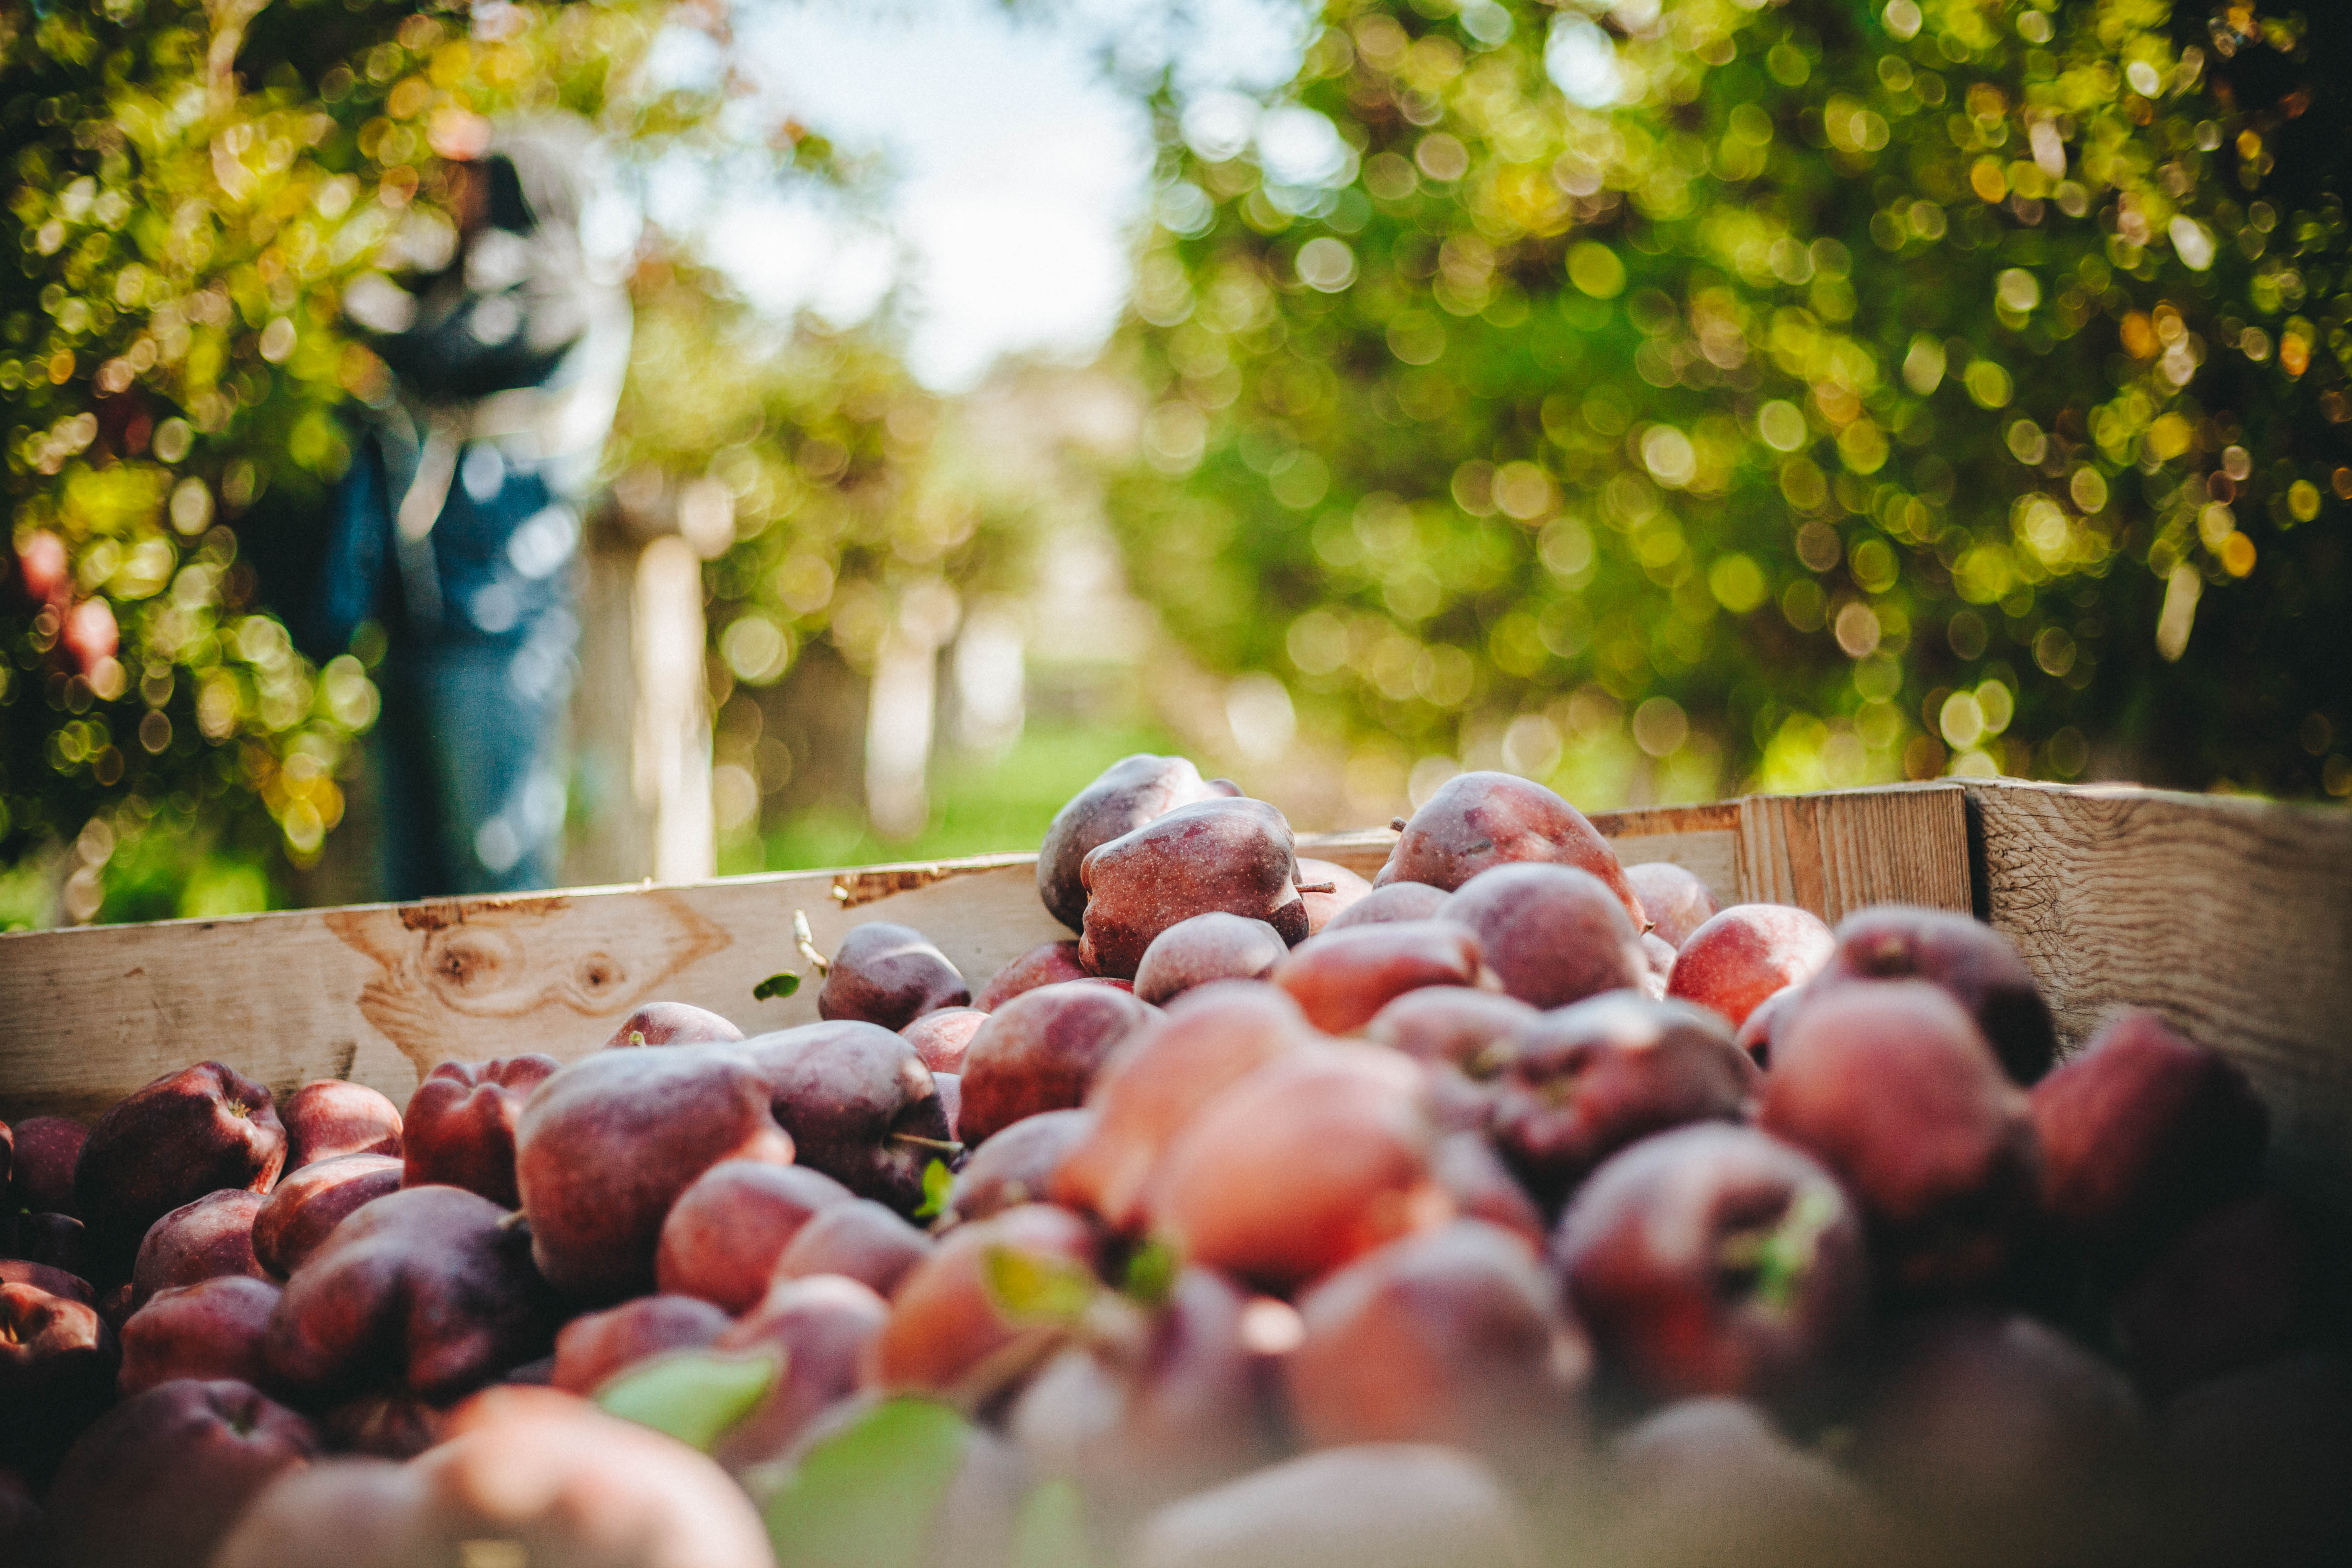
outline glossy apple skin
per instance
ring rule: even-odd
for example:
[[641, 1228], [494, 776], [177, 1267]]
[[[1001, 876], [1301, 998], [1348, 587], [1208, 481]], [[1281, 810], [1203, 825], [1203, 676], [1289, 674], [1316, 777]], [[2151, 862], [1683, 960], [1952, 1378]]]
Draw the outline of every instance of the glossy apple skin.
[[926, 1014], [908, 1023], [899, 1032], [935, 1075], [959, 1073], [972, 1038], [990, 1014], [972, 1007], [950, 1007]]
[[1836, 941], [1828, 926], [1811, 912], [1793, 906], [1772, 904], [1736, 904], [1701, 923], [1679, 947], [1666, 982], [1666, 994], [1716, 1010], [1738, 1029], [1756, 1008], [1779, 991], [1811, 979], [1827, 963]]
[[1653, 924], [1652, 932], [1674, 949], [1679, 949], [1698, 927], [1720, 910], [1721, 906], [1707, 885], [1688, 868], [1664, 860], [1630, 865], [1623, 868]]
[[1508, 994], [1463, 986], [1432, 986], [1406, 992], [1387, 1002], [1361, 1030], [1362, 1037], [1426, 1062], [1445, 1062], [1469, 1071], [1488, 1048], [1539, 1016], [1539, 1009]]
[[47, 1479], [66, 1449], [111, 1400], [119, 1360], [116, 1334], [100, 1312], [88, 1283], [42, 1265], [0, 1259], [0, 1465], [17, 1469], [37, 1483]]
[[923, 1175], [931, 1161], [952, 1157], [955, 1131], [936, 1079], [906, 1038], [875, 1025], [845, 1020], [806, 1026], [754, 1037], [742, 1047], [769, 1081], [773, 1115], [792, 1138], [799, 1163], [832, 1176], [854, 1193], [909, 1215], [923, 1203]]
[[1843, 984], [1803, 1000], [1775, 1043], [1756, 1116], [1762, 1130], [1802, 1147], [1831, 1169], [1864, 1212], [1875, 1266], [1896, 1294], [1941, 1298], [1984, 1289], [2007, 1272], [2036, 1207], [2039, 1156], [2026, 1097], [2007, 1077], [1971, 1018], [1946, 991], [1921, 980]]
[[131, 1309], [142, 1306], [159, 1289], [193, 1284], [222, 1274], [243, 1274], [258, 1278], [266, 1273], [255, 1255], [252, 1236], [255, 1221], [266, 1200], [259, 1194], [239, 1189], [211, 1193], [158, 1219], [141, 1244], [132, 1270]]
[[1492, 1076], [1491, 1133], [1504, 1158], [1538, 1200], [1554, 1207], [1604, 1159], [1638, 1139], [1693, 1121], [1741, 1120], [1757, 1092], [1758, 1070], [1733, 1044], [1719, 1017], [1703, 1009], [1622, 992], [1606, 994], [1538, 1016], [1488, 1049], [1485, 1061]]
[[771, 1282], [835, 1274], [855, 1280], [885, 1296], [892, 1294], [909, 1273], [935, 1250], [930, 1237], [890, 1208], [871, 1199], [855, 1199], [823, 1210], [803, 1226], [776, 1261]]
[[1297, 869], [1291, 830], [1278, 810], [1262, 801], [1232, 798], [1209, 800], [1176, 808], [1089, 852], [1079, 868], [1087, 894], [1079, 960], [1094, 974], [1132, 980], [1144, 952], [1163, 931], [1195, 915], [1219, 910], [1266, 921], [1291, 945], [1307, 937], [1307, 913], [1297, 888]]
[[80, 1123], [60, 1117], [32, 1117], [13, 1126], [14, 1157], [9, 1178], [9, 1193], [17, 1207], [34, 1214], [52, 1213], [74, 1215], [74, 1170], [89, 1131]]
[[268, 1089], [216, 1062], [205, 1062], [157, 1079], [114, 1103], [94, 1123], [75, 1163], [73, 1212], [87, 1226], [94, 1261], [109, 1284], [127, 1277], [139, 1246], [156, 1219], [207, 1194], [224, 1189], [265, 1192], [275, 1183], [287, 1157], [287, 1139]]
[[1032, 990], [1008, 1003], [981, 1026], [964, 1058], [957, 1128], [965, 1144], [980, 1145], [1001, 1129], [1044, 1111], [1074, 1108], [1083, 1103], [1095, 1076], [1113, 1051], [1134, 1034], [1159, 1026], [1160, 1014], [1132, 995], [1098, 985], [1071, 984]]
[[734, 1158], [790, 1164], [795, 1145], [771, 1110], [772, 1081], [740, 1047], [725, 1044], [594, 1053], [550, 1076], [526, 1104], [516, 1129], [516, 1175], [521, 1210], [529, 1218], [531, 1257], [550, 1284], [585, 1301], [612, 1301], [652, 1288], [661, 1226], [677, 1197], [711, 1166]]
[[1309, 935], [1318, 934], [1334, 920], [1372, 891], [1370, 881], [1334, 861], [1302, 857], [1298, 863], [1302, 899], [1307, 909]]
[[1315, 1447], [1375, 1442], [1443, 1442], [1508, 1465], [1539, 1454], [1545, 1465], [1581, 1445], [1583, 1423], [1580, 1393], [1591, 1360], [1580, 1331], [1560, 1312], [1551, 1280], [1520, 1237], [1480, 1221], [1465, 1219], [1387, 1244], [1328, 1276], [1298, 1300], [1305, 1337], [1284, 1364], [1290, 1405], [1303, 1437]]
[[1056, 1170], [1068, 1153], [1091, 1134], [1097, 1119], [1094, 1112], [1079, 1107], [1042, 1112], [1017, 1121], [999, 1131], [957, 1171], [947, 1210], [957, 1220], [979, 1219], [1008, 1207], [1048, 1199]]
[[656, 1278], [661, 1291], [702, 1299], [731, 1316], [749, 1310], [763, 1298], [778, 1258], [807, 1222], [825, 1208], [852, 1201], [854, 1195], [838, 1182], [811, 1168], [757, 1160], [730, 1160], [713, 1165], [682, 1193], [663, 1221], [656, 1259]]
[[47, 1519], [50, 1561], [58, 1565], [205, 1563], [250, 1500], [277, 1478], [306, 1467], [323, 1446], [313, 1424], [242, 1382], [187, 1379], [165, 1383], [128, 1398], [90, 1428], [67, 1458], [51, 1489]]
[[1118, 1051], [1099, 1070], [1087, 1103], [1096, 1123], [1055, 1167], [1050, 1186], [1054, 1202], [1095, 1215], [1120, 1234], [1137, 1233], [1145, 1223], [1148, 1185], [1168, 1147], [1217, 1094], [1279, 1055], [1318, 1037], [1288, 994], [1257, 982], [1217, 982], [1196, 989], [1171, 1004], [1163, 1026]]
[[1014, 1320], [1001, 1308], [986, 1283], [987, 1259], [998, 1247], [1091, 1270], [1100, 1264], [1098, 1234], [1079, 1216], [1050, 1205], [1030, 1205], [1006, 1209], [992, 1218], [958, 1227], [905, 1277], [892, 1294], [889, 1319], [867, 1348], [861, 1372], [862, 1385], [891, 1393], [926, 1393], [977, 1402], [1006, 1387], [1029, 1367], [1021, 1347], [1032, 1345], [1038, 1355], [1059, 1342], [1060, 1330]]
[[983, 1012], [992, 1012], [1014, 996], [1037, 986], [1087, 978], [1089, 973], [1078, 959], [1078, 943], [1075, 939], [1041, 944], [1013, 959], [993, 974], [973, 999], [973, 1007]]
[[283, 1281], [320, 1245], [342, 1219], [359, 1207], [402, 1187], [404, 1170], [403, 1159], [361, 1152], [316, 1162], [282, 1179], [256, 1214], [251, 1231], [253, 1255], [264, 1273]]
[[2269, 1132], [2269, 1114], [2242, 1071], [2220, 1055], [2189, 1041], [2149, 1011], [2131, 1010], [2108, 1022], [2082, 1052], [2045, 1075], [2030, 1091], [2031, 1110], [2042, 1154], [2042, 1213], [2067, 1240], [2096, 1248], [2113, 1273], [2147, 1259], [2203, 1209], [2251, 1194], [2259, 1188]]
[[1534, 862], [1572, 867], [1600, 878], [1621, 901], [1637, 933], [1651, 922], [1612, 848], [1579, 810], [1547, 786], [1507, 773], [1472, 771], [1449, 779], [1407, 822], [1387, 862], [1374, 879], [1376, 888], [1401, 881], [1423, 882], [1452, 892], [1479, 874], [1502, 864]]
[[1394, 997], [1428, 986], [1466, 987], [1477, 982], [1482, 952], [1478, 936], [1456, 921], [1434, 920], [1375, 923], [1309, 939], [1274, 966], [1272, 982], [1291, 994], [1314, 1026], [1332, 1035], [1358, 1032]]
[[1601, 1164], [1574, 1194], [1554, 1238], [1550, 1256], [1566, 1296], [1590, 1332], [1605, 1375], [1650, 1402], [1706, 1395], [1737, 1396], [1780, 1406], [1826, 1391], [1858, 1347], [1868, 1312], [1871, 1285], [1860, 1216], [1829, 1172], [1797, 1149], [1746, 1127], [1708, 1121], [1638, 1141]]
[[1441, 1224], [1452, 1216], [1452, 1202], [1430, 1163], [1436, 1135], [1417, 1068], [1381, 1047], [1301, 1045], [1236, 1082], [1203, 1108], [1170, 1146], [1151, 1181], [1149, 1205], [1154, 1227], [1173, 1237], [1186, 1258], [1275, 1294], [1286, 1293], [1398, 1237]]
[[1291, 951], [1282, 935], [1265, 921], [1213, 910], [1179, 921], [1162, 931], [1145, 949], [1135, 973], [1135, 994], [1141, 1001], [1160, 1006], [1188, 989], [1218, 979], [1264, 979]]
[[934, 943], [913, 928], [887, 921], [866, 921], [850, 929], [837, 945], [818, 995], [819, 1016], [827, 1020], [854, 1019], [875, 1023], [895, 1032], [924, 1014], [970, 1004], [971, 991], [961, 973]]
[[1941, 986], [1968, 1011], [2013, 1082], [2029, 1086], [2039, 1080], [2056, 1059], [2055, 1028], [2047, 1004], [2017, 947], [2006, 935], [1962, 913], [1898, 905], [1881, 905], [1850, 914], [1836, 927], [1836, 947], [1812, 984], [1822, 990], [1848, 980], [1916, 978]]
[[1463, 883], [1442, 910], [1439, 918], [1464, 926], [1477, 936], [1484, 960], [1506, 992], [1542, 1009], [1562, 1006], [1605, 991], [1639, 988], [1649, 973], [1649, 961], [1639, 942], [1639, 929], [1604, 881], [1580, 868], [1555, 864], [1518, 862], [1494, 866]]
[[740, 1042], [745, 1037], [741, 1029], [724, 1016], [693, 1005], [672, 1001], [655, 1001], [638, 1006], [625, 1018], [604, 1044], [604, 1049], [688, 1044]]
[[768, 1402], [726, 1436], [719, 1457], [731, 1469], [782, 1457], [820, 1414], [856, 1393], [860, 1364], [887, 1321], [891, 1308], [883, 1296], [863, 1283], [836, 1274], [779, 1279], [761, 1302], [721, 1333], [713, 1347], [723, 1352], [774, 1352], [782, 1357], [782, 1383]]
[[615, 1374], [645, 1358], [665, 1352], [709, 1346], [732, 1325], [729, 1314], [709, 1301], [675, 1294], [656, 1294], [634, 1299], [611, 1309], [577, 1317], [556, 1334], [551, 1387], [585, 1397]]
[[398, 1108], [378, 1090], [341, 1079], [322, 1079], [302, 1085], [278, 1107], [279, 1118], [287, 1131], [289, 1151], [282, 1176], [319, 1161], [355, 1153], [399, 1156], [402, 1151], [403, 1119]]
[[514, 1169], [515, 1130], [526, 1099], [562, 1066], [551, 1057], [535, 1053], [471, 1063], [443, 1062], [431, 1068], [412, 1096], [404, 1115], [404, 1185], [446, 1184], [466, 1188], [511, 1209], [520, 1205]]
[[272, 1316], [263, 1347], [273, 1386], [314, 1405], [397, 1387], [445, 1404], [548, 1352], [557, 1321], [555, 1297], [532, 1264], [533, 1233], [489, 1200], [453, 1186], [408, 1187], [376, 1200], [349, 1215], [288, 1282]]
[[126, 1396], [178, 1378], [230, 1379], [258, 1385], [268, 1379], [261, 1342], [282, 1290], [275, 1282], [242, 1275], [223, 1275], [192, 1285], [161, 1289], [126, 1321], [120, 1333], [121, 1361], [117, 1378], [118, 1392]]
[[1189, 759], [1138, 753], [1114, 763], [1056, 813], [1045, 836], [1035, 865], [1040, 899], [1055, 918], [1075, 931], [1081, 928], [1088, 896], [1080, 868], [1090, 851], [1184, 805], [1236, 795], [1234, 787], [1222, 781], [1204, 781]]

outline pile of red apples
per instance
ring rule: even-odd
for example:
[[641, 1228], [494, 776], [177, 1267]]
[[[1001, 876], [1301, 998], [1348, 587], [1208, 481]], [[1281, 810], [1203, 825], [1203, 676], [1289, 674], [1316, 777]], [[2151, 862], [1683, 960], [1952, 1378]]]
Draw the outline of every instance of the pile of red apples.
[[[568, 1066], [480, 1033], [480, 1059], [435, 1068], [404, 1107], [347, 1081], [272, 1090], [215, 1061], [165, 1074], [84, 1124], [41, 1116], [0, 1133], [0, 1562], [37, 1568], [754, 1568], [818, 1563], [974, 1568], [1452, 1568], [1891, 1564], [2059, 1567], [2352, 1563], [2352, 1373], [2324, 1227], [2265, 1183], [2266, 1111], [2238, 1068], [2150, 1013], [2123, 1012], [2062, 1062], [2049, 1010], [2014, 946], [1966, 915], [1888, 905], [1828, 925], [1799, 908], [1729, 906], [1675, 865], [1627, 865], [1568, 801], [1515, 776], [1462, 774], [1414, 813], [1374, 880], [1297, 854], [1283, 816], [1180, 759], [1120, 761], [1055, 816], [1036, 865], [1045, 906], [1075, 932], [972, 984], [920, 932], [881, 921], [850, 929], [825, 969], [818, 1023], [752, 1037], [698, 1006], [653, 1004]], [[909, 1400], [955, 1414], [920, 1488], [911, 1446], [871, 1438]], [[632, 1421], [656, 1387], [672, 1418]]]

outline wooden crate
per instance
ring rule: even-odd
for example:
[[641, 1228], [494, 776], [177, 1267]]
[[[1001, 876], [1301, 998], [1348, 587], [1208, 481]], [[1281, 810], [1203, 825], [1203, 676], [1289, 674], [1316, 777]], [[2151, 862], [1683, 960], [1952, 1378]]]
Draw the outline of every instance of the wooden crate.
[[[317, 1077], [351, 1077], [403, 1101], [433, 1062], [540, 1051], [568, 1059], [598, 1047], [630, 1007], [657, 996], [698, 1003], [759, 1032], [814, 1019], [814, 984], [791, 998], [755, 1003], [751, 987], [776, 970], [803, 968], [791, 931], [794, 910], [804, 911], [823, 949], [863, 920], [893, 920], [925, 931], [975, 983], [1032, 945], [1069, 935], [1039, 905], [1029, 854], [932, 863], [728, 879], [701, 884], [613, 888], [0, 936], [0, 1121], [48, 1112], [88, 1117], [152, 1078], [199, 1059], [220, 1059], [283, 1092]], [[2128, 789], [1961, 781], [1602, 814], [1593, 818], [1626, 861], [1673, 860], [1696, 871], [1724, 901], [1792, 901], [1832, 920], [1867, 904], [1895, 900], [1973, 911], [2016, 940], [2053, 1003], [2063, 1045], [2074, 1048], [2118, 1005], [2150, 1005], [2242, 1064], [2272, 1108], [2282, 1176], [2342, 1203], [2352, 1196], [2352, 812]], [[1395, 837], [1383, 830], [1307, 837], [1300, 849], [1371, 873]]]

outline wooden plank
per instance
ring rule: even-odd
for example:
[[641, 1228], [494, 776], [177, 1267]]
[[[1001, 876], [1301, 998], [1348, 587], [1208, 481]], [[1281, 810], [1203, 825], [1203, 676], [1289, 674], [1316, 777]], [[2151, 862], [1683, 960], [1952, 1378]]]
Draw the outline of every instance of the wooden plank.
[[0, 936], [0, 1017], [44, 1022], [0, 1028], [0, 1120], [51, 1112], [88, 1117], [138, 1084], [197, 1059], [219, 1058], [282, 1091], [317, 1077], [350, 1076], [403, 1102], [433, 1062], [541, 1051], [569, 1060], [599, 1046], [630, 1007], [659, 996], [716, 1009], [752, 1033], [815, 1019], [814, 976], [793, 997], [755, 1003], [751, 987], [780, 969], [805, 970], [791, 934], [793, 910], [805, 910], [820, 950], [829, 951], [852, 924], [891, 919], [926, 930], [966, 974], [982, 978], [1027, 948], [1068, 935], [1037, 901], [1030, 856], [942, 865], [750, 877], [705, 883], [286, 912], [233, 919], [82, 929]]
[[[976, 984], [1028, 947], [1070, 936], [1036, 900], [1032, 855], [1005, 855], [958, 861], [739, 878], [677, 887], [632, 887], [23, 933], [0, 937], [0, 1020], [44, 1019], [40, 1028], [0, 1025], [0, 1120], [56, 1112], [87, 1117], [148, 1079], [201, 1058], [221, 1059], [282, 1092], [317, 1077], [351, 1077], [403, 1102], [433, 1062], [539, 1051], [569, 1060], [600, 1045], [628, 1009], [656, 996], [703, 1005], [757, 1032], [814, 1019], [814, 975], [790, 999], [753, 1002], [751, 986], [780, 969], [805, 969], [790, 935], [793, 910], [805, 910], [820, 949], [829, 952], [851, 924], [887, 919], [924, 930]], [[1733, 884], [1736, 805], [1603, 815], [1600, 826], [1636, 830], [1617, 841], [1624, 858], [1680, 860], [1728, 898]], [[1300, 849], [1371, 874], [1396, 837], [1384, 829], [1303, 838]]]
[[1877, 903], [1898, 902], [1966, 910], [1972, 905], [1965, 795], [1956, 784], [1851, 790], [1795, 796], [1748, 795], [1741, 803], [1738, 839], [1738, 897], [1741, 900], [1796, 904], [1833, 924], [1852, 910]]
[[2343, 1201], [2352, 1198], [2352, 814], [2335, 809], [2119, 788], [2074, 788], [1990, 781], [1964, 786], [1980, 846], [1984, 917], [2016, 941], [2052, 1003], [2063, 1047], [2078, 1047], [2113, 1010], [2129, 1004], [2155, 1008], [2189, 1037], [2228, 1055], [2247, 1072], [2273, 1114], [2273, 1150], [2283, 1176]]

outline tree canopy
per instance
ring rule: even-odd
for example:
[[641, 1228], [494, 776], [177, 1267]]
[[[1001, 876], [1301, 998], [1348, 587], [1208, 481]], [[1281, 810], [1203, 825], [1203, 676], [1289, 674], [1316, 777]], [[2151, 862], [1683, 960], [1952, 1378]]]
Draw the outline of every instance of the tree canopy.
[[1130, 349], [1155, 397], [1142, 468], [1121, 495], [1136, 580], [1199, 656], [1219, 668], [1275, 669], [1375, 778], [1465, 763], [1534, 773], [1598, 803], [1994, 772], [2068, 779], [2089, 772], [2296, 795], [2352, 794], [2352, 603], [2347, 603], [2352, 233], [2337, 194], [2347, 155], [2346, 28], [2260, 5], [2139, 0], [1579, 0], [1561, 7], [1473, 0], [1334, 0], [1290, 89], [1271, 105], [1164, 101], [1162, 226], [1143, 259]]

